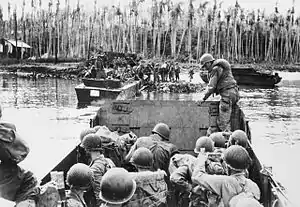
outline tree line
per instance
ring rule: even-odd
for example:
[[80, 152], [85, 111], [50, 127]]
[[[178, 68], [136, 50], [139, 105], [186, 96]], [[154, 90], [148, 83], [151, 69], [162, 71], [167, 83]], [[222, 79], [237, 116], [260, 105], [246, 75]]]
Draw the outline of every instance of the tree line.
[[25, 0], [23, 1], [21, 14], [17, 13], [9, 2], [7, 21], [3, 16], [3, 9], [0, 5], [0, 37], [21, 40], [32, 46], [31, 55], [39, 57], [46, 53], [51, 56], [57, 55], [63, 58], [88, 58], [95, 52], [100, 50], [117, 52], [142, 54], [146, 58], [176, 58], [184, 61], [198, 59], [204, 52], [209, 52], [220, 58], [225, 58], [233, 62], [262, 62], [291, 63], [300, 62], [300, 17], [295, 16], [294, 5], [284, 14], [279, 13], [276, 4], [273, 12], [268, 15], [260, 9], [249, 11], [241, 7], [237, 0], [235, 5], [229, 8], [223, 8], [222, 3], [217, 0], [211, 2], [205, 1], [198, 3], [193, 0], [189, 0], [185, 3], [175, 3], [170, 0], [151, 0], [151, 5], [143, 0], [131, 0], [129, 6], [121, 8], [120, 5], [101, 7], [94, 0], [94, 10], [90, 12], [83, 10], [78, 0], [76, 8], [71, 8], [69, 0], [65, 0], [64, 7], [60, 6], [60, 1], [49, 0], [47, 9], [43, 8], [41, 0], [37, 1], [31, 0], [31, 12], [24, 12]]

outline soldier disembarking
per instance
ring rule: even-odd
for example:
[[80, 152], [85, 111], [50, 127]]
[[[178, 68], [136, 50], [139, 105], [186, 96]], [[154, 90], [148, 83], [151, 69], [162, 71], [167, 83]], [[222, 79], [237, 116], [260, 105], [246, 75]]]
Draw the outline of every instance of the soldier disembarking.
[[220, 94], [221, 98], [219, 106], [219, 114], [217, 120], [217, 129], [210, 127], [208, 130], [208, 135], [214, 132], [221, 131], [231, 131], [230, 118], [231, 120], [231, 113], [239, 99], [239, 95], [237, 83], [232, 74], [231, 67], [227, 60], [219, 59], [215, 60], [211, 54], [204, 54], [200, 59], [201, 68], [205, 68], [208, 72], [209, 82], [207, 86], [206, 92], [201, 103], [207, 100], [209, 96], [215, 93]]

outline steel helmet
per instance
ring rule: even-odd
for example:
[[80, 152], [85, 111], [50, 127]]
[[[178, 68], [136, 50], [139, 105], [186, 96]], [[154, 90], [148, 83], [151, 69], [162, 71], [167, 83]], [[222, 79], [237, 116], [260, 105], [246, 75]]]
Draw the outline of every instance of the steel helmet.
[[251, 159], [246, 149], [238, 145], [232, 145], [224, 151], [224, 158], [226, 162], [232, 169], [239, 170], [247, 169], [251, 162]]
[[131, 158], [130, 162], [136, 166], [142, 168], [148, 168], [152, 167], [153, 163], [153, 156], [152, 152], [148, 149], [144, 147], [140, 147], [134, 152], [132, 157]]
[[200, 67], [202, 68], [205, 64], [206, 63], [210, 62], [215, 60], [211, 54], [207, 53], [206, 53], [202, 55], [200, 59]]
[[67, 173], [67, 179], [66, 177], [67, 184], [71, 187], [79, 188], [82, 189], [86, 189], [90, 187], [92, 183], [93, 179], [93, 173], [90, 168], [86, 165], [82, 163], [77, 163], [72, 166]]
[[209, 137], [214, 142], [214, 146], [217, 147], [225, 148], [227, 146], [225, 145], [227, 140], [225, 138], [223, 135], [223, 132], [214, 132], [216, 133], [212, 133]]
[[85, 136], [89, 134], [93, 134], [97, 132], [96, 131], [94, 128], [87, 128], [83, 130], [82, 130], [80, 134], [80, 141], [82, 141]]
[[203, 137], [198, 138], [196, 142], [194, 151], [195, 153], [199, 153], [201, 152], [201, 148], [204, 148], [205, 150], [205, 152], [213, 152], [214, 148], [214, 144], [212, 140], [211, 138], [210, 140], [210, 138], [206, 136], [201, 136]]
[[126, 202], [131, 199], [131, 198], [134, 194], [136, 189], [136, 183], [133, 178], [132, 178], [128, 172], [128, 171], [123, 168], [122, 168], [114, 167], [116, 168], [109, 169], [104, 175], [101, 180], [100, 187], [100, 192], [99, 196], [102, 201], [112, 204], [121, 204]]
[[82, 146], [85, 150], [90, 151], [98, 151], [102, 149], [102, 144], [101, 137], [96, 134], [89, 134], [87, 135], [83, 138], [83, 139], [81, 143], [81, 148]]
[[164, 123], [159, 123], [157, 124], [156, 124], [152, 131], [152, 133], [157, 134], [163, 138], [163, 139], [168, 140], [169, 140], [170, 136], [170, 129], [168, 125]]
[[232, 145], [239, 145], [245, 148], [247, 147], [248, 143], [248, 138], [245, 132], [241, 130], [235, 130], [231, 135], [229, 138], [229, 144]]

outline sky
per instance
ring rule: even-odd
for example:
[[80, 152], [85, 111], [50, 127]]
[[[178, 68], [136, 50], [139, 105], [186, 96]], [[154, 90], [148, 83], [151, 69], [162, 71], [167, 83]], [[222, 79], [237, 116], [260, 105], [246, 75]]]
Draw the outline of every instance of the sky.
[[[292, 7], [293, 0], [238, 0], [238, 1], [242, 8], [250, 9], [255, 9], [255, 10], [259, 9], [264, 10], [265, 8], [266, 13], [271, 13], [274, 9], [276, 2], [278, 2], [278, 6], [279, 12], [285, 14], [288, 9]], [[11, 2], [12, 8], [16, 7], [18, 12], [21, 12], [22, 4], [23, 0], [0, 0], [0, 4], [3, 9], [4, 14], [4, 18], [7, 19], [8, 2]], [[128, 4], [129, 0], [96, 0], [98, 6], [104, 6], [104, 5], [108, 6], [117, 5], [120, 3], [121, 7]], [[89, 11], [93, 11], [94, 3], [95, 0], [79, 0], [81, 5], [83, 6], [85, 10]], [[222, 8], [226, 8], [235, 5], [236, 0], [223, 0]], [[295, 9], [296, 15], [300, 16], [300, 0], [294, 0], [295, 4]], [[30, 5], [32, 0], [25, 0], [26, 4], [25, 11], [30, 11]], [[42, 6], [46, 8], [50, 0], [42, 0]], [[71, 6], [75, 6], [78, 0], [69, 0]], [[194, 0], [194, 5], [199, 5], [200, 1], [204, 2], [206, 0]], [[173, 2], [188, 2], [188, 0], [173, 0]], [[145, 0], [144, 5], [151, 4], [151, 0]], [[59, 0], [61, 6], [63, 8], [65, 0]], [[58, 0], [51, 0], [55, 3]], [[217, 0], [217, 2], [221, 2], [221, 0]], [[33, 0], [37, 2], [40, 0]], [[208, 0], [212, 2], [214, 0]], [[161, 0], [156, 0], [159, 1]]]

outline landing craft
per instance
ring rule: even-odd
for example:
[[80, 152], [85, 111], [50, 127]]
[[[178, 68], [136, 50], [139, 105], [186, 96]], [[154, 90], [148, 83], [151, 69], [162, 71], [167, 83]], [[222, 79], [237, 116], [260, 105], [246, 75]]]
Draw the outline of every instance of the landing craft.
[[[195, 101], [155, 100], [115, 100], [117, 101], [106, 102], [98, 111], [92, 122], [93, 126], [97, 125], [106, 126], [112, 131], [118, 131], [120, 135], [132, 131], [137, 137], [150, 135], [149, 134], [156, 123], [163, 122], [169, 125], [171, 129], [171, 141], [179, 148], [182, 153], [193, 153], [194, 146], [197, 138], [204, 135], [209, 126], [216, 126], [216, 122], [218, 114], [218, 107], [219, 101], [208, 101], [201, 105], [197, 105]], [[280, 207], [293, 206], [290, 202], [284, 189], [274, 177], [271, 170], [263, 166], [261, 162], [256, 155], [251, 145], [251, 131], [242, 110], [238, 106], [233, 110], [231, 126], [233, 130], [240, 129], [247, 133], [249, 141], [248, 151], [253, 161], [253, 165], [249, 172], [249, 176], [259, 187], [261, 191], [261, 202], [264, 207]], [[79, 161], [80, 155], [80, 149], [78, 146], [57, 165], [51, 171], [64, 171], [65, 174], [71, 166]], [[42, 180], [41, 185], [50, 181], [50, 172]]]
[[[236, 65], [232, 66], [232, 73], [234, 77], [238, 84], [239, 85], [261, 86], [269, 87], [273, 87], [281, 81], [282, 77], [279, 76], [278, 73], [273, 74], [272, 72], [260, 72], [256, 70], [253, 67], [249, 66], [245, 66]], [[200, 76], [203, 81], [207, 83], [208, 83], [209, 80], [207, 75], [207, 71], [200, 71]]]

